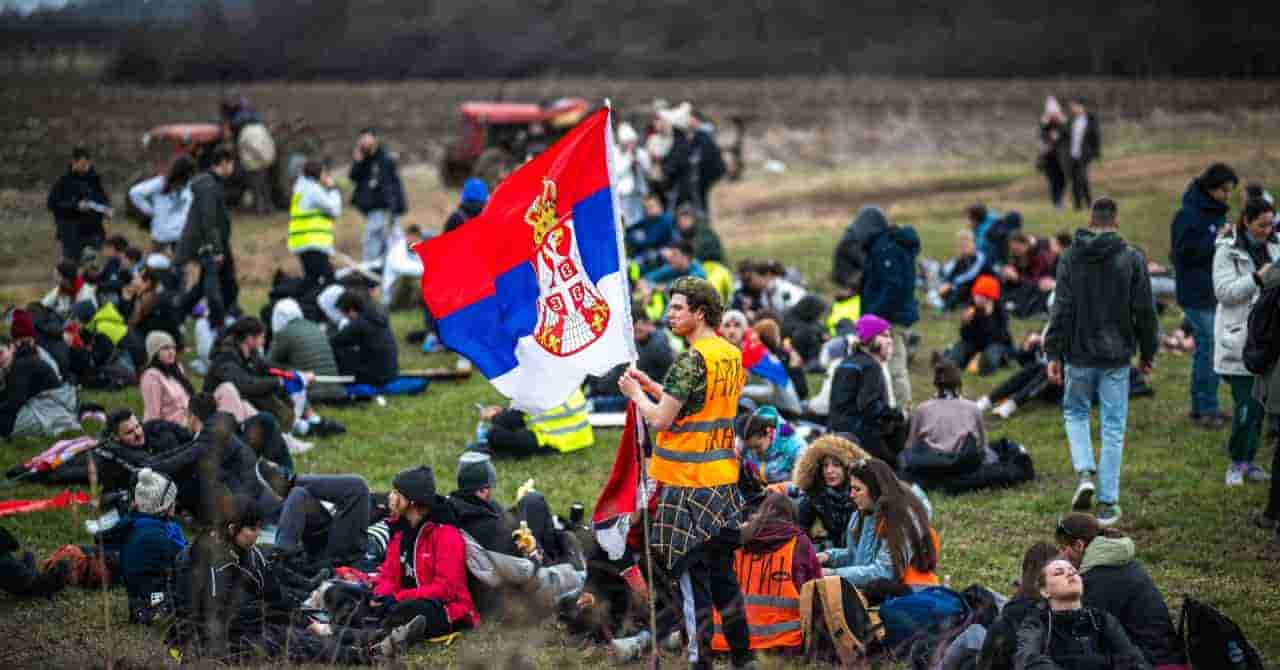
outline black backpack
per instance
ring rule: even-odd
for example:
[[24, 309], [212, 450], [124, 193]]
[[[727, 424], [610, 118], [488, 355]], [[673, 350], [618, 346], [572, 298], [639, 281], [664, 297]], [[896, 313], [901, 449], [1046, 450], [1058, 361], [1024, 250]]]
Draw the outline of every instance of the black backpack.
[[1261, 657], [1237, 625], [1214, 607], [1187, 596], [1184, 602], [1179, 623], [1179, 636], [1184, 643], [1188, 660], [1192, 668], [1199, 670], [1265, 670]]
[[1280, 357], [1280, 287], [1273, 287], [1264, 291], [1251, 308], [1248, 318], [1246, 339], [1242, 355], [1244, 365], [1249, 372], [1258, 375], [1266, 374]]

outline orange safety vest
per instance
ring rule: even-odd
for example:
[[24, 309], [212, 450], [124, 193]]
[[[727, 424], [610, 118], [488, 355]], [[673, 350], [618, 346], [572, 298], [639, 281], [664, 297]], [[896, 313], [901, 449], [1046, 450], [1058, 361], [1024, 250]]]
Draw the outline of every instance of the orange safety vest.
[[[803, 645], [803, 631], [800, 610], [800, 595], [795, 585], [793, 570], [794, 553], [798, 537], [794, 538], [769, 554], [751, 554], [740, 548], [735, 553], [735, 571], [743, 594], [750, 639], [750, 649], [757, 650], [799, 647]], [[720, 613], [713, 612], [714, 630], [711, 647], [715, 651], [729, 651], [727, 640], [723, 637]]]
[[708, 374], [705, 403], [699, 412], [680, 419], [658, 434], [648, 470], [653, 478], [667, 486], [696, 488], [713, 487], [737, 483], [739, 474], [738, 460], [734, 447], [733, 425], [739, 398], [745, 383], [741, 352], [725, 339], [715, 336], [701, 339], [693, 344], [693, 349], [703, 357]]
[[[920, 571], [908, 564], [902, 578], [904, 584], [910, 586], [936, 586], [942, 584], [935, 572], [924, 572]], [[933, 544], [935, 556], [939, 556], [940, 552], [940, 538], [936, 531], [930, 527], [931, 540]]]

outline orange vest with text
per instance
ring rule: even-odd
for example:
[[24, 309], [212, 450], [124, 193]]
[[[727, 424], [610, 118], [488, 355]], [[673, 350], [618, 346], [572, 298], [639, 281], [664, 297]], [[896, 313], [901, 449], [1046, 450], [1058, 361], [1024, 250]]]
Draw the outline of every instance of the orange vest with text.
[[722, 338], [715, 336], [700, 339], [691, 346], [703, 357], [708, 375], [704, 406], [696, 413], [679, 419], [658, 434], [648, 471], [655, 480], [667, 486], [698, 488], [719, 486], [738, 483], [739, 467], [735, 450], [733, 425], [739, 398], [745, 383], [741, 351]]
[[[800, 611], [800, 595], [794, 583], [793, 567], [794, 553], [798, 538], [793, 538], [788, 542], [769, 554], [752, 554], [739, 547], [735, 555], [735, 571], [743, 594], [750, 639], [750, 650], [761, 650], [800, 647], [803, 643], [803, 632]], [[728, 643], [721, 631], [721, 614], [717, 610], [713, 616], [715, 631], [712, 641], [713, 651], [729, 651]]]

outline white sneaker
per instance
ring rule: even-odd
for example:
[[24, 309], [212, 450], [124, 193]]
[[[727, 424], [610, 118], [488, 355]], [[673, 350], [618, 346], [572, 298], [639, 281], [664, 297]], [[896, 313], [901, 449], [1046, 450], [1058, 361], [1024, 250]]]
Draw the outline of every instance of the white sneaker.
[[1234, 463], [1229, 466], [1225, 476], [1225, 486], [1230, 487], [1235, 487], [1242, 486], [1244, 482], [1245, 471], [1238, 465]]
[[685, 645], [680, 630], [675, 630], [664, 639], [661, 643], [662, 648], [667, 651], [676, 652], [684, 649]]
[[305, 453], [314, 448], [314, 443], [305, 441], [298, 438], [291, 434], [285, 434], [283, 437], [285, 441], [288, 452], [292, 455], [297, 455]]
[[994, 409], [992, 413], [1002, 419], [1009, 419], [1017, 408], [1016, 402], [1010, 399], [1007, 399]]
[[638, 659], [641, 655], [645, 646], [650, 639], [650, 635], [648, 631], [644, 631], [631, 637], [616, 638], [610, 642], [611, 650], [615, 659], [619, 662], [629, 662]]
[[1095, 486], [1088, 475], [1082, 475], [1080, 481], [1072, 499], [1071, 505], [1073, 510], [1081, 511], [1091, 508], [1095, 491]]
[[991, 409], [992, 405], [990, 398], [986, 396], [983, 396], [976, 401], [977, 406], [981, 412], [985, 412]]
[[1244, 476], [1246, 480], [1251, 483], [1259, 483], [1269, 481], [1272, 476], [1262, 468], [1252, 463], [1248, 463], [1244, 469]]

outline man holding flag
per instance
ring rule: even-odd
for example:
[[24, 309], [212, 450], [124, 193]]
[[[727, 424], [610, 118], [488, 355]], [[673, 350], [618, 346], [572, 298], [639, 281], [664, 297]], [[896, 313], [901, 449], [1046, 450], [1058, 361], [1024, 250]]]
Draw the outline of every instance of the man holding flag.
[[[647, 424], [658, 431], [648, 474], [661, 485], [651, 547], [665, 572], [678, 576], [688, 612], [689, 599], [697, 612], [697, 655], [690, 658], [696, 668], [711, 668], [710, 643], [713, 632], [722, 632], [730, 645], [733, 668], [754, 667], [743, 601], [734, 569], [734, 552], [738, 544], [743, 500], [738, 488], [739, 463], [734, 448], [733, 420], [745, 381], [741, 351], [715, 333], [724, 310], [714, 286], [704, 279], [688, 277], [677, 280], [671, 287], [667, 318], [672, 331], [686, 340], [689, 348], [677, 358], [662, 385], [633, 367], [618, 381], [621, 392], [630, 399]], [[713, 607], [720, 612], [724, 631], [713, 631]]]

